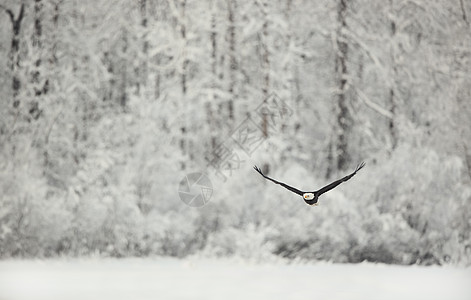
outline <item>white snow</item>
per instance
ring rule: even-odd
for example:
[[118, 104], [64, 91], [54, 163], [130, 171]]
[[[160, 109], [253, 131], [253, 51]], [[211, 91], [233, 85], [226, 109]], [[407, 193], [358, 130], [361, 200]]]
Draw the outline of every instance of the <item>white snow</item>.
[[62, 300], [85, 299], [89, 300], [96, 299], [206, 299], [271, 299], [332, 299], [382, 299], [467, 300], [471, 299], [471, 268], [442, 267], [396, 266], [366, 263], [351, 265], [322, 263], [306, 264], [256, 264], [239, 260], [229, 260], [149, 258], [145, 259], [94, 259], [14, 261], [0, 261], [0, 300], [58, 299]]

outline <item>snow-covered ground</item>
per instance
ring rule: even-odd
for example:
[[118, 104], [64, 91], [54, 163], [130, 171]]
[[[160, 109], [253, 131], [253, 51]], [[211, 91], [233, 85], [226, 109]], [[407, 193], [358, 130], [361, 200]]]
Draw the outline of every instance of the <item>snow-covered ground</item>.
[[109, 299], [246, 299], [327, 299], [331, 300], [340, 299], [392, 299], [397, 300], [412, 299], [471, 300], [471, 268], [444, 267], [392, 266], [366, 263], [353, 265], [330, 264], [326, 263], [306, 264], [253, 264], [242, 260], [173, 259], [153, 258], [151, 259], [95, 259], [31, 261], [0, 261], [0, 300], [47, 299], [47, 300], [96, 299], [102, 300]]

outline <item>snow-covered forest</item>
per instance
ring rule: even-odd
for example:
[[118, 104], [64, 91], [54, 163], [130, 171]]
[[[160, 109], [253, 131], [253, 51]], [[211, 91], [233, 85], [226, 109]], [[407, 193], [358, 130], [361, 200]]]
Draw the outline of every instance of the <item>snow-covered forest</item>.
[[[383, 0], [274, 0], [0, 0], [0, 237], [0, 258], [74, 256], [169, 256], [238, 257], [266, 261], [279, 258], [353, 263], [367, 261], [401, 264], [471, 264], [471, 1]], [[272, 177], [304, 190], [314, 190], [353, 171], [362, 160], [367, 164], [354, 178], [322, 196], [319, 206], [308, 207], [299, 196], [263, 179], [251, 167], [256, 164]], [[190, 173], [205, 173], [213, 188], [206, 204], [199, 209], [185, 204], [179, 193], [182, 179]]]

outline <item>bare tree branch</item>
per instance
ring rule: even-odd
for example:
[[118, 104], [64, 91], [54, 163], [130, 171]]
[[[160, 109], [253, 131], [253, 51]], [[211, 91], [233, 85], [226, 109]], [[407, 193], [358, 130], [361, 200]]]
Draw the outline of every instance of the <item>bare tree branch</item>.
[[469, 20], [467, 19], [466, 8], [465, 8], [463, 0], [460, 0], [460, 5], [462, 13], [462, 15], [463, 19], [468, 26], [470, 26]]
[[11, 21], [13, 25], [14, 26], [22, 20], [24, 16], [24, 12], [25, 4], [23, 3], [21, 3], [20, 11], [15, 21], [15, 16], [12, 10], [11, 10], [0, 4], [0, 9], [4, 10], [9, 16]]
[[12, 22], [14, 22], [14, 16], [13, 12], [9, 9], [8, 9], [2, 5], [0, 5], [0, 9], [3, 9], [9, 16]]
[[357, 89], [356, 88], [356, 92], [360, 99], [369, 107], [383, 116], [389, 119], [393, 119], [394, 116], [393, 115], [390, 111], [382, 107], [378, 104], [369, 99], [364, 93]]
[[25, 4], [23, 3], [22, 2], [19, 14], [17, 18], [17, 22], [18, 20], [21, 21], [23, 19], [24, 13]]

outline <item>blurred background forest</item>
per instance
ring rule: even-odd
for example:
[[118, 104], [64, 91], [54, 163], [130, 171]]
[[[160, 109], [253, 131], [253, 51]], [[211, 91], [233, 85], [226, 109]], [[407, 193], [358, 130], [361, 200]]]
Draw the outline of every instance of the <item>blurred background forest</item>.
[[[398, 0], [378, 1], [356, 0], [202, 0], [0, 0], [0, 258], [99, 255], [117, 257], [155, 255], [182, 257], [195, 254], [213, 257], [238, 256], [261, 261], [280, 258], [342, 262], [370, 261], [401, 264], [471, 264], [471, 3], [467, 0]], [[207, 159], [248, 120], [258, 127], [264, 143], [222, 171], [225, 177], [211, 177], [214, 190], [209, 203], [201, 208], [188, 207], [178, 196], [179, 181], [188, 173], [212, 171]], [[265, 180], [252, 170], [253, 163], [260, 165], [268, 175], [304, 190], [316, 189], [348, 173], [363, 159], [368, 165], [350, 181], [322, 197], [318, 207], [309, 207], [297, 196]], [[272, 125], [269, 114], [257, 115], [258, 106], [273, 94], [290, 108], [291, 115]]]

